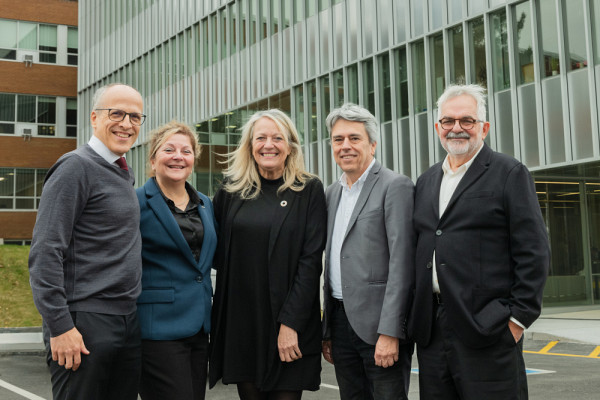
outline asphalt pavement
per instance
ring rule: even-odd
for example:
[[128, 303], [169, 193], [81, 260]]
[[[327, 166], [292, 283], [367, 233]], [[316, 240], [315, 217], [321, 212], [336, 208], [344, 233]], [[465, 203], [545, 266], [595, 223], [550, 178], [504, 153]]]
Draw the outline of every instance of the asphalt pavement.
[[[600, 305], [562, 308], [548, 308], [543, 311], [541, 316], [525, 333], [524, 353], [529, 376], [530, 398], [548, 400], [568, 398], [578, 400], [585, 400], [599, 398], [600, 388], [598, 377], [600, 373]], [[45, 364], [41, 328], [0, 328], [0, 400], [42, 400], [51, 399], [51, 391], [48, 371]], [[308, 400], [323, 399], [340, 399], [333, 367], [323, 360], [322, 385], [318, 392], [305, 392], [302, 398]], [[207, 399], [223, 400], [237, 398], [236, 386], [228, 385], [218, 385], [207, 393]], [[414, 372], [412, 376], [409, 396], [410, 400], [418, 400], [418, 386], [417, 363], [416, 356], [413, 360]]]

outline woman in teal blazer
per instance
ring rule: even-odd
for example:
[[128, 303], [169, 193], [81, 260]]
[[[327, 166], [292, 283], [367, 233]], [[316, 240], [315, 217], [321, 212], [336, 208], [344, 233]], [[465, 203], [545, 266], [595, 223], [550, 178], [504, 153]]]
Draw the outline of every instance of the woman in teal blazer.
[[140, 229], [142, 237], [142, 257], [143, 261], [142, 292], [138, 300], [138, 313], [142, 334], [142, 372], [140, 388], [140, 396], [145, 400], [172, 398], [181, 400], [204, 399], [207, 373], [208, 337], [210, 330], [212, 290], [210, 272], [217, 241], [212, 203], [208, 197], [195, 190], [186, 182], [200, 153], [200, 147], [192, 130], [184, 124], [172, 122], [154, 130], [149, 143], [149, 158], [152, 176], [137, 192], [140, 208]]

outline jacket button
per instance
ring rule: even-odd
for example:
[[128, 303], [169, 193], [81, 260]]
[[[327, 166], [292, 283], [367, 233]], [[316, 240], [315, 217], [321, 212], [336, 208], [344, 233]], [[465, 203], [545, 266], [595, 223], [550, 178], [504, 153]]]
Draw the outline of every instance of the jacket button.
[[433, 264], [432, 262], [428, 262], [426, 267], [429, 269], [431, 269], [433, 265]]
[[436, 230], [435, 234], [437, 235], [435, 236], [441, 236], [442, 234], [442, 230]]
[[198, 275], [196, 278], [196, 282], [201, 283], [203, 282], [203, 277], [202, 275]]

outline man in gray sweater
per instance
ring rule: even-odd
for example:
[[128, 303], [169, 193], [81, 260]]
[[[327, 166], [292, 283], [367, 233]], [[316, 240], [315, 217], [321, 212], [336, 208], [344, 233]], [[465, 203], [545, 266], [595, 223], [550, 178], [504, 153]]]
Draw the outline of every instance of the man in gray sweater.
[[34, 301], [42, 317], [51, 375], [54, 399], [136, 399], [140, 372], [140, 333], [136, 313], [136, 301], [141, 289], [141, 238], [139, 232], [139, 204], [133, 187], [134, 177], [123, 157], [135, 142], [144, 119], [142, 95], [132, 87], [121, 84], [111, 84], [98, 89], [94, 96], [91, 123], [94, 133], [88, 144], [62, 156], [47, 174], [39, 207], [29, 259], [30, 280]]

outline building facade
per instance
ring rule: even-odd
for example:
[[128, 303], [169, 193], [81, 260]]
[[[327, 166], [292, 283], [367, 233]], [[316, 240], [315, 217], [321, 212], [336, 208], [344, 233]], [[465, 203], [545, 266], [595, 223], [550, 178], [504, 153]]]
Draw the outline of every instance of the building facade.
[[[199, 190], [212, 195], [221, 177], [220, 156], [237, 145], [240, 125], [256, 110], [278, 107], [291, 115], [301, 133], [307, 166], [328, 185], [341, 175], [332, 157], [325, 119], [331, 109], [345, 102], [359, 103], [373, 112], [381, 122], [381, 137], [376, 156], [383, 164], [414, 179], [445, 155], [433, 128], [438, 115], [435, 102], [447, 84], [455, 82], [480, 83], [488, 88], [488, 117], [492, 129], [486, 141], [492, 148], [520, 159], [532, 171], [552, 246], [552, 265], [544, 297], [545, 306], [600, 303], [600, 150], [598, 93], [600, 89], [600, 0], [217, 0], [141, 0], [127, 1], [88, 1], [80, 5], [81, 65], [79, 72], [79, 122], [88, 119], [94, 89], [109, 82], [125, 82], [141, 90], [148, 117], [137, 144], [128, 157], [136, 167], [138, 185], [145, 181], [146, 148], [143, 144], [151, 129], [175, 118], [194, 126], [205, 149], [192, 181]], [[92, 133], [88, 123], [78, 126], [78, 144], [86, 143]]]
[[31, 0], [24, 2], [0, 0], [0, 240], [6, 243], [27, 243], [31, 238], [44, 177], [48, 169], [60, 156], [76, 147], [77, 123], [77, 61], [78, 39], [77, 27], [78, 13], [76, 1], [54, 0]]

